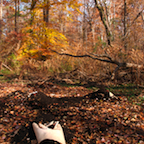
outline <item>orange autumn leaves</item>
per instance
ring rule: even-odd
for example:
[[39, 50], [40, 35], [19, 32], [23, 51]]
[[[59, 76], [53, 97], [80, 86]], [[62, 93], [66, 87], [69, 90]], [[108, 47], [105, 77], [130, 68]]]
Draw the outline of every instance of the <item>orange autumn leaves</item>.
[[[48, 20], [50, 16], [54, 17], [58, 14], [57, 9], [62, 6], [63, 7], [62, 11], [64, 12], [62, 13], [69, 13], [69, 9], [74, 9], [79, 13], [80, 13], [79, 8], [81, 4], [75, 0], [70, 1], [66, 0], [64, 0], [60, 2], [50, 1], [48, 3], [45, 1], [42, 2], [38, 0], [34, 7], [30, 12], [28, 15], [28, 23], [25, 23], [25, 27], [23, 27], [22, 32], [25, 36], [22, 39], [21, 47], [18, 51], [18, 55], [17, 60], [22, 60], [28, 58], [45, 61], [45, 60], [50, 58], [55, 54], [50, 50], [55, 50], [62, 51], [66, 49], [69, 45], [67, 39], [64, 34], [60, 32], [59, 25], [59, 24], [56, 17], [56, 19], [51, 19], [47, 21], [44, 20], [44, 9], [47, 8], [47, 13], [46, 17]], [[70, 14], [66, 14], [66, 18], [68, 18]], [[26, 3], [28, 2], [26, 1], [22, 1]]]
[[38, 24], [42, 27], [40, 27], [36, 25], [29, 27], [24, 28], [23, 31], [25, 34], [25, 38], [23, 39], [23, 43], [19, 51], [18, 59], [31, 58], [33, 58], [39, 60], [45, 60], [51, 57], [52, 55], [52, 53], [50, 49], [57, 50], [61, 50], [65, 49], [68, 45], [68, 43], [66, 37], [61, 33], [60, 33], [56, 30], [52, 28], [48, 27], [46, 27], [46, 23], [45, 22], [41, 22]]

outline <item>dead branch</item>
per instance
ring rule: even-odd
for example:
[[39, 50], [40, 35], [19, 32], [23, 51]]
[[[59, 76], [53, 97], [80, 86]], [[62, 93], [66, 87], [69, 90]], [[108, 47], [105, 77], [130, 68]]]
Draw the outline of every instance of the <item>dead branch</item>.
[[120, 66], [117, 66], [112, 74], [111, 79], [112, 80], [114, 80], [116, 72], [119, 70]]
[[[125, 63], [125, 67], [128, 68], [139, 68], [137, 69], [143, 68], [143, 65], [141, 65], [130, 63]], [[117, 66], [112, 74], [111, 80], [113, 80], [115, 77], [116, 72], [118, 71], [121, 66], [122, 68], [122, 65], [118, 65], [120, 66]]]
[[141, 17], [144, 25], [144, 18], [142, 13], [141, 12]]
[[19, 40], [17, 44], [17, 46], [15, 50], [16, 51], [18, 51], [20, 48], [21, 42], [23, 41]]
[[87, 52], [90, 54], [98, 57], [102, 57], [105, 58], [103, 57], [110, 59], [108, 60], [112, 61], [112, 58], [107, 54], [98, 55], [96, 54], [91, 53]]
[[22, 127], [21, 125], [20, 128], [18, 128], [15, 132], [14, 130], [14, 134], [9, 135], [12, 137], [15, 137], [15, 134], [16, 136]]
[[144, 66], [142, 65], [135, 64], [131, 63], [126, 63], [126, 67], [129, 68], [133, 68], [131, 67], [136, 68], [142, 68]]
[[2, 66], [4, 66], [4, 67], [12, 72], [13, 72], [13, 70], [3, 63], [2, 62]]
[[[83, 55], [76, 55], [65, 53], [60, 53], [54, 50], [50, 49], [51, 51], [57, 53], [59, 55], [64, 55], [72, 57], [81, 58], [88, 57], [92, 59], [99, 60], [100, 61], [109, 63], [117, 65], [116, 72], [120, 67], [124, 67], [131, 68], [129, 67], [139, 68], [143, 68], [143, 65], [136, 64], [132, 63], [128, 63], [124, 62], [122, 63], [115, 60], [112, 60], [112, 58], [106, 54], [99, 55], [90, 53], [91, 54], [97, 57], [94, 57], [90, 55], [87, 54]], [[108, 59], [104, 59], [103, 59], [99, 57], [103, 57], [104, 58], [104, 57]]]
[[[143, 65], [136, 64], [132, 63], [124, 63], [126, 62], [122, 63], [121, 63], [115, 60], [111, 60], [113, 59], [107, 54], [104, 54], [100, 55], [89, 53], [90, 54], [92, 54], [90, 55], [86, 55], [88, 54], [83, 55], [74, 55], [66, 53], [60, 53], [54, 50], [50, 49], [51, 51], [57, 53], [59, 55], [64, 55], [72, 57], [80, 58], [89, 57], [89, 58], [105, 62], [117, 65], [117, 66], [112, 74], [111, 80], [112, 78], [112, 81], [115, 77], [116, 72], [122, 67], [129, 68], [133, 68], [131, 67], [135, 68], [139, 68], [137, 69], [143, 68]], [[94, 56], [90, 56], [92, 55], [93, 55]], [[108, 59], [103, 59], [106, 58]]]
[[[93, 54], [94, 56], [97, 56], [97, 57], [94, 57], [90, 55], [85, 54], [85, 55], [73, 55], [73, 54], [68, 54], [68, 53], [60, 53], [54, 50], [50, 49], [53, 52], [57, 53], [58, 55], [66, 55], [66, 56], [70, 56], [70, 57], [76, 57], [76, 58], [84, 58], [84, 57], [88, 57], [92, 59], [98, 60], [103, 62], [111, 63], [116, 65], [121, 65], [121, 63], [119, 63], [118, 61], [112, 60], [113, 59], [105, 55], [96, 55], [96, 54]], [[105, 57], [108, 58], [108, 59], [103, 59], [98, 57]], [[109, 59], [109, 60], [108, 60]]]
[[111, 32], [107, 21], [106, 20], [106, 16], [104, 12], [103, 6], [101, 5], [100, 7], [98, 1], [97, 0], [93, 1], [95, 2], [95, 7], [98, 9], [101, 20], [105, 28], [107, 38], [107, 42], [110, 47], [111, 45]]
[[0, 51], [0, 52], [2, 56], [2, 58], [6, 58], [14, 49], [16, 45], [15, 43], [12, 47], [7, 50], [5, 45], [4, 47], [3, 45], [3, 50]]
[[126, 32], [126, 33], [122, 39], [125, 39], [129, 32], [131, 26], [132, 26], [139, 16], [142, 16], [142, 13], [144, 9], [142, 9], [136, 16], [128, 28]]

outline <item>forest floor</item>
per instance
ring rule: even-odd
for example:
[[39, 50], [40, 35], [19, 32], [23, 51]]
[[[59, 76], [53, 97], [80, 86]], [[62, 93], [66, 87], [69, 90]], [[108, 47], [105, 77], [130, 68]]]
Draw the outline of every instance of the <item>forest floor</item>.
[[[26, 144], [30, 143], [32, 144], [36, 143], [34, 134], [31, 125], [32, 122], [38, 122], [47, 123], [53, 120], [58, 120], [62, 126], [64, 130], [66, 140], [68, 144], [80, 144], [78, 143], [87, 144], [95, 144], [93, 143], [102, 144], [107, 143], [130, 144], [144, 144], [144, 92], [142, 89], [138, 89], [134, 87], [119, 86], [115, 87], [110, 87], [112, 91], [120, 98], [120, 101], [107, 101], [92, 99], [85, 97], [84, 96], [92, 92], [97, 89], [90, 89], [80, 86], [70, 87], [49, 83], [34, 87], [30, 85], [20, 84], [11, 84], [6, 82], [0, 84], [0, 143], [5, 144]], [[35, 99], [27, 96], [33, 91], [38, 91], [39, 93], [35, 95]], [[42, 95], [42, 100], [46, 94], [49, 99], [50, 97], [49, 101], [38, 100], [37, 96], [40, 98]]]

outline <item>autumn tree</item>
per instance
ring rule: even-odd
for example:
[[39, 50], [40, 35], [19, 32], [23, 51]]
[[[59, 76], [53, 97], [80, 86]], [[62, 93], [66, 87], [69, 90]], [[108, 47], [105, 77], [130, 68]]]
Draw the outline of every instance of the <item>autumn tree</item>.
[[[140, 16], [143, 11], [143, 9], [136, 13], [133, 19], [129, 20], [131, 15], [129, 14], [128, 16], [128, 10], [132, 11], [133, 7], [134, 8], [133, 3], [130, 4], [130, 1], [124, 1], [124, 3], [119, 3], [119, 4], [124, 7], [121, 10], [119, 7], [119, 14], [118, 14], [113, 17], [110, 16], [113, 14], [109, 13], [111, 9], [109, 11], [108, 9], [109, 3], [104, 0], [103, 1], [99, 1], [95, 0], [95, 6], [97, 9], [99, 13], [100, 18], [102, 23], [101, 28], [103, 24], [105, 29], [105, 33], [107, 40], [107, 44], [106, 48], [103, 52], [103, 54], [96, 54], [87, 50], [85, 55], [77, 55], [66, 53], [60, 53], [54, 50], [54, 52], [55, 52], [60, 55], [66, 55], [68, 56], [80, 58], [87, 57], [101, 61], [113, 64], [117, 65], [116, 66], [114, 72], [114, 73], [118, 71], [118, 69], [122, 67], [132, 68], [143, 68], [142, 62], [139, 58], [140, 66], [137, 62], [137, 64], [132, 61], [131, 61], [134, 57], [134, 55], [129, 56], [127, 52], [126, 53], [127, 49], [129, 49], [129, 53], [132, 49], [128, 43], [128, 38], [131, 37], [130, 33], [130, 30], [135, 23], [140, 17]], [[112, 41], [112, 36], [113, 32], [112, 31], [112, 26], [114, 25], [115, 27], [115, 35], [118, 31], [120, 33], [119, 38], [117, 35], [117, 39], [114, 40], [116, 41]], [[122, 46], [115, 45], [115, 42], [119, 43]], [[89, 8], [88, 10], [84, 13], [88, 13]], [[136, 2], [134, 5], [136, 6], [137, 4]], [[111, 24], [113, 20], [114, 24], [112, 24]], [[84, 14], [84, 18], [85, 16], [87, 14]], [[140, 25], [142, 25], [142, 20], [141, 23]], [[87, 29], [86, 25], [85, 28], [85, 29]], [[141, 51], [137, 51], [138, 53]], [[116, 8], [115, 5], [114, 8]], [[122, 39], [122, 44], [121, 42]], [[113, 51], [114, 53], [111, 52]], [[86, 30], [84, 32], [85, 33]], [[124, 45], [123, 43], [124, 41]]]
[[38, 58], [42, 56], [45, 60], [51, 55], [49, 48], [54, 49], [65, 49], [65, 48], [67, 45], [68, 44], [65, 36], [57, 30], [55, 28], [53, 25], [59, 25], [55, 22], [54, 24], [54, 22], [50, 20], [51, 16], [50, 14], [52, 14], [56, 9], [58, 7], [61, 5], [65, 7], [64, 11], [67, 11], [68, 6], [69, 7], [71, 8], [79, 6], [77, 4], [76, 6], [76, 1], [74, 1], [69, 4], [68, 1], [55, 2], [47, 0], [43, 0], [45, 1], [38, 1], [36, 4], [36, 1], [32, 1], [30, 8], [31, 11], [30, 12], [32, 16], [32, 21], [31, 25], [26, 24], [26, 26], [23, 30], [23, 34], [24, 32], [27, 37], [25, 38], [27, 39], [23, 39], [23, 44], [20, 50], [20, 54], [19, 57], [27, 57], [40, 59], [42, 58]]
[[[143, 39], [142, 35], [143, 31], [143, 4], [142, 0], [137, 1], [129, 0], [120, 1], [96, 0], [93, 1], [89, 0], [78, 1], [74, 0], [70, 1], [66, 0], [57, 1], [51, 0], [42, 0], [44, 1], [34, 0], [30, 1], [24, 0], [18, 0], [12, 1], [12, 0], [7, 2], [7, 6], [4, 12], [4, 23], [3, 32], [4, 36], [3, 49], [2, 53], [5, 54], [4, 50], [7, 50], [5, 57], [13, 52], [17, 55], [17, 59], [24, 61], [26, 60], [33, 59], [37, 61], [46, 61], [47, 65], [53, 60], [57, 66], [64, 62], [75, 62], [72, 64], [82, 67], [87, 71], [91, 69], [93, 73], [100, 66], [102, 71], [112, 69], [109, 71], [117, 72], [122, 67], [131, 67], [142, 68], [142, 59], [143, 53], [141, 53], [143, 45]], [[88, 60], [72, 60], [71, 58], [67, 58], [63, 55], [80, 58], [85, 58]], [[136, 55], [140, 55], [137, 61], [135, 61]], [[13, 44], [13, 48], [9, 46]], [[52, 61], [50, 65], [54, 65]], [[98, 60], [95, 63], [94, 60]]]
[[3, 9], [3, 0], [1, 0], [0, 7], [0, 41], [2, 37], [2, 21]]

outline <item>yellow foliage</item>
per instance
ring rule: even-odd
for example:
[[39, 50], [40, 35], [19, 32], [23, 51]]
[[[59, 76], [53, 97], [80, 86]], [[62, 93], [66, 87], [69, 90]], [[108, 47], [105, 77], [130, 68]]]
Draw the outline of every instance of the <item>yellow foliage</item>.
[[28, 0], [21, 0], [21, 2], [29, 3], [28, 2], [30, 1]]
[[[72, 0], [70, 1], [66, 0], [62, 0], [60, 1], [49, 1], [49, 4], [48, 4], [43, 1], [44, 2], [39, 2], [37, 3], [35, 8], [31, 11], [31, 14], [33, 19], [32, 26], [27, 23], [26, 27], [22, 29], [22, 33], [26, 35], [25, 36], [23, 39], [21, 48], [18, 50], [19, 56], [18, 54], [18, 59], [27, 58], [35, 58], [37, 59], [39, 57], [46, 56], [48, 59], [52, 54], [50, 50], [50, 49], [55, 50], [65, 50], [68, 46], [67, 38], [61, 33], [55, 29], [53, 29], [53, 25], [49, 23], [49, 25], [46, 24], [43, 20], [43, 10], [41, 9], [49, 7], [49, 9], [53, 9], [54, 11], [56, 10], [58, 6], [60, 6], [62, 11], [66, 11], [69, 15], [67, 15], [67, 17], [69, 21], [73, 21], [72, 16], [73, 18], [73, 15], [70, 9], [74, 9], [78, 12], [81, 13], [79, 9], [79, 8], [81, 4], [76, 0]], [[27, 0], [22, 0], [22, 1], [27, 3]]]
[[75, 8], [78, 13], [82, 14], [82, 12], [78, 9], [80, 8]]
[[29, 58], [33, 58], [38, 59], [38, 57], [46, 56], [48, 59], [52, 54], [50, 51], [50, 49], [57, 50], [65, 49], [68, 45], [68, 43], [66, 37], [61, 33], [54, 29], [50, 27], [47, 27], [45, 22], [41, 21], [41, 22], [39, 21], [40, 28], [37, 24], [35, 24], [31, 27], [29, 26], [24, 28], [23, 31], [27, 36], [23, 39], [23, 43], [21, 47], [18, 52], [19, 54], [17, 58], [18, 59]]
[[68, 20], [72, 22], [73, 22], [73, 19], [69, 17], [68, 16]]

